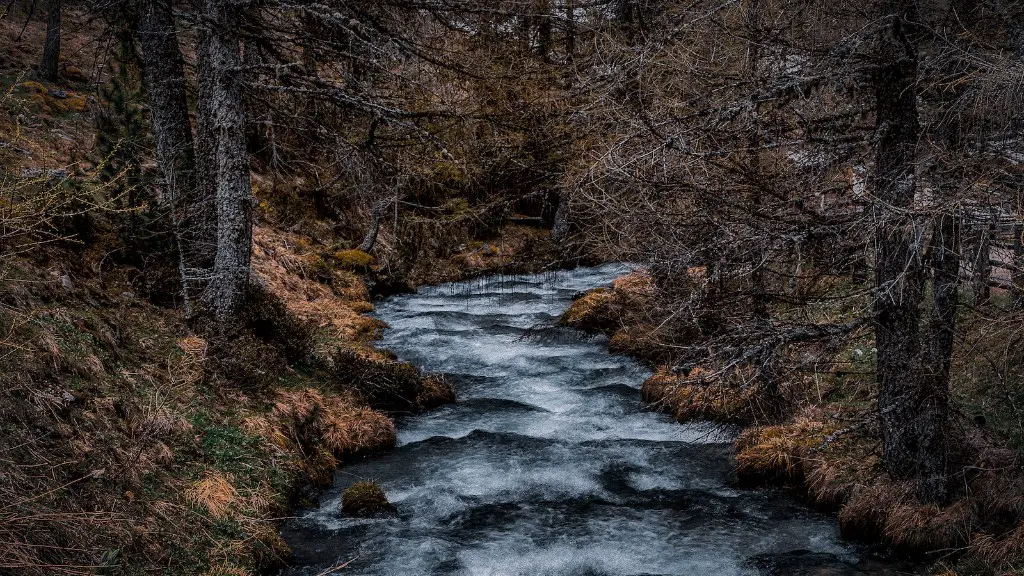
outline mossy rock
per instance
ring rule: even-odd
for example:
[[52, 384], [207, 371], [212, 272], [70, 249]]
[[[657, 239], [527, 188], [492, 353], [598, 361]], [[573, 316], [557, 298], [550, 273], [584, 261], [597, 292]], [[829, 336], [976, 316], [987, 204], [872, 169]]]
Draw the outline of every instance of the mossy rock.
[[342, 493], [341, 512], [348, 515], [362, 518], [393, 514], [397, 512], [396, 508], [388, 501], [383, 489], [374, 481], [359, 481], [348, 488]]
[[37, 104], [47, 113], [85, 112], [88, 107], [88, 101], [84, 96], [70, 91], [52, 91], [42, 84], [35, 81], [26, 81], [20, 85], [29, 93], [29, 100]]
[[350, 249], [348, 250], [340, 250], [334, 253], [333, 256], [339, 267], [355, 271], [369, 271], [373, 261], [373, 256], [368, 253], [358, 249]]
[[38, 94], [47, 94], [47, 89], [44, 85], [39, 82], [35, 81], [26, 81], [21, 84], [27, 91]]

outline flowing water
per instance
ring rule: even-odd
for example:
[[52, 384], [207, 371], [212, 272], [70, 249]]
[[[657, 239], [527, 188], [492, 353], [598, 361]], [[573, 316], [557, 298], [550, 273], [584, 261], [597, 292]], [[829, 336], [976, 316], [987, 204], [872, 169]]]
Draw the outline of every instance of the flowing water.
[[[732, 486], [731, 432], [702, 423], [680, 424], [643, 408], [638, 390], [649, 371], [628, 358], [608, 354], [604, 338], [585, 338], [565, 330], [537, 330], [536, 326], [551, 326], [577, 292], [604, 285], [629, 270], [623, 265], [612, 265], [547, 275], [497, 278], [423, 289], [417, 294], [393, 297], [378, 304], [377, 315], [390, 325], [381, 344], [424, 370], [448, 374], [460, 402], [398, 423], [398, 449], [343, 468], [320, 505], [288, 524], [282, 534], [295, 551], [295, 565], [283, 573], [291, 576], [323, 574], [328, 567], [349, 562], [337, 575], [625, 575], [890, 574], [889, 568], [865, 565], [857, 548], [839, 539], [834, 520], [811, 511], [782, 492], [738, 490]], [[378, 480], [399, 512], [396, 516], [371, 519], [348, 518], [338, 513], [341, 490], [361, 478]]]

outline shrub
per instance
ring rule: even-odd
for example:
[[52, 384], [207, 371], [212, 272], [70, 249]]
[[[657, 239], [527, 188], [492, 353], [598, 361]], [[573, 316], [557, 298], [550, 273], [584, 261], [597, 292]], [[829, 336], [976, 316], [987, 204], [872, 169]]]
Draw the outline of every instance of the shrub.
[[437, 374], [432, 374], [425, 377], [423, 381], [422, 389], [416, 399], [416, 405], [419, 410], [426, 410], [446, 404], [454, 403], [456, 399], [454, 390], [443, 375]]
[[619, 326], [618, 315], [613, 308], [614, 299], [612, 291], [606, 288], [599, 288], [588, 292], [581, 297], [576, 298], [560, 319], [561, 324], [587, 331], [600, 332], [612, 332]]
[[324, 258], [317, 254], [313, 254], [308, 259], [310, 275], [319, 282], [326, 284], [330, 284], [333, 278], [333, 270], [330, 264]]

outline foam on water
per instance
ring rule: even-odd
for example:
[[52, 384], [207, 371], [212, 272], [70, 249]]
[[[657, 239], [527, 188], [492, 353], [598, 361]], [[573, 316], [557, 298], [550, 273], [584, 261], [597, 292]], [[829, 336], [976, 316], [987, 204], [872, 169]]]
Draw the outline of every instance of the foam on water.
[[[537, 276], [512, 276], [425, 288], [417, 294], [397, 296], [380, 303], [376, 314], [390, 325], [381, 344], [428, 371], [450, 374], [461, 403], [399, 422], [399, 448], [342, 469], [318, 508], [306, 511], [282, 531], [295, 553], [296, 566], [285, 571], [289, 576], [314, 575], [342, 561], [354, 560], [342, 573], [364, 575], [633, 575], [650, 574], [757, 575], [760, 568], [749, 560], [807, 550], [819, 564], [825, 558], [831, 574], [853, 574], [857, 550], [839, 540], [832, 520], [813, 513], [781, 493], [738, 490], [732, 487], [731, 430], [703, 423], [682, 425], [642, 407], [637, 389], [650, 372], [630, 359], [606, 353], [606, 340], [561, 332], [534, 338], [537, 325], [551, 325], [577, 292], [607, 284], [630, 269], [622, 264]], [[349, 519], [338, 513], [341, 489], [363, 477], [379, 481], [400, 513], [397, 518]]]

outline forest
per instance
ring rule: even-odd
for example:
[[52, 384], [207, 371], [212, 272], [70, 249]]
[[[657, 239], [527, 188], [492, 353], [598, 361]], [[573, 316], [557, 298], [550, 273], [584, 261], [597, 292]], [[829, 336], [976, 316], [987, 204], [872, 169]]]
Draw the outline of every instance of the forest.
[[[0, 574], [255, 576], [259, 574], [899, 574], [996, 575], [1024, 573], [1024, 2], [1018, 0], [146, 0], [6, 0], [0, 15]], [[416, 521], [419, 508], [385, 474], [420, 464], [409, 436], [429, 422], [454, 443], [476, 441], [481, 424], [459, 437], [460, 416], [494, 408], [476, 397], [481, 385], [453, 366], [493, 334], [455, 336], [477, 299], [431, 319], [434, 341], [405, 326], [416, 302], [428, 309], [440, 285], [486, 290], [492, 280], [545, 283], [562, 299], [550, 322], [516, 299], [485, 313], [505, 315], [521, 336], [497, 346], [484, 363], [521, 348], [520, 364], [567, 339], [637, 371], [634, 416], [669, 439], [707, 425], [722, 446], [722, 489], [706, 501], [679, 487], [657, 492], [659, 513], [690, 518], [732, 492], [782, 499], [835, 535], [833, 551], [789, 543], [781, 527], [771, 550], [741, 543], [742, 567], [665, 568], [634, 548], [621, 563], [475, 565], [461, 548], [446, 563], [362, 566], [376, 542], [317, 564], [290, 526], [325, 505], [350, 465], [378, 474], [339, 492], [342, 542], [358, 542], [359, 526]], [[594, 473], [604, 486], [564, 515], [654, 496], [651, 487], [610, 488], [609, 474], [623, 461]], [[505, 521], [540, 502], [555, 516], [563, 504], [526, 486], [537, 474], [502, 493]], [[650, 487], [694, 463], [670, 451], [643, 461]], [[687, 531], [674, 528], [662, 554], [668, 564], [688, 558]], [[557, 285], [621, 262], [613, 282]], [[569, 539], [581, 559], [594, 541], [552, 527], [551, 543]], [[759, 557], [800, 549], [798, 564], [759, 564]], [[461, 459], [441, 455], [430, 465], [448, 469], [455, 491]], [[574, 389], [561, 395], [592, 409], [607, 400]], [[596, 450], [590, 438], [556, 447], [564, 453]], [[582, 356], [559, 371], [582, 370]]]

